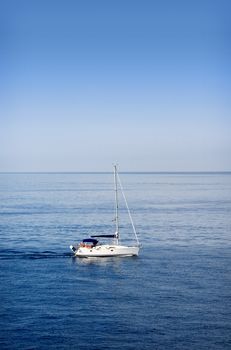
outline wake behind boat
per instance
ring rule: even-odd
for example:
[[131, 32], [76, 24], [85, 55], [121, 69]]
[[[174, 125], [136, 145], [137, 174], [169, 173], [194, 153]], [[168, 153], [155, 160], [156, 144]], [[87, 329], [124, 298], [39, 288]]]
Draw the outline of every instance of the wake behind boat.
[[[140, 246], [137, 234], [128, 205], [123, 189], [118, 173], [116, 164], [114, 166], [114, 173], [115, 195], [115, 223], [116, 227], [115, 234], [103, 235], [93, 235], [88, 238], [84, 239], [81, 243], [75, 246], [73, 245], [70, 246], [71, 249], [77, 257], [108, 257], [131, 256], [137, 256], [139, 253]], [[118, 194], [118, 182], [124, 199], [129, 216], [133, 230], [134, 236], [137, 244], [130, 246], [121, 244], [120, 236], [119, 217]], [[106, 239], [110, 239], [111, 243], [106, 244], [99, 242], [100, 238]]]

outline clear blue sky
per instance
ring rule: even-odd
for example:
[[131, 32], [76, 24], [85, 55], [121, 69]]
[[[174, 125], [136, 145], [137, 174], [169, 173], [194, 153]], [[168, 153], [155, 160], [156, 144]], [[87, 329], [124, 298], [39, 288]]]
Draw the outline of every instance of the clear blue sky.
[[1, 0], [0, 5], [0, 102], [0, 171], [110, 171], [112, 162], [118, 161], [121, 170], [136, 171], [231, 171], [231, 74], [230, 70], [231, 0], [195, 0], [191, 1], [165, 0], [110, 0], [62, 0]]

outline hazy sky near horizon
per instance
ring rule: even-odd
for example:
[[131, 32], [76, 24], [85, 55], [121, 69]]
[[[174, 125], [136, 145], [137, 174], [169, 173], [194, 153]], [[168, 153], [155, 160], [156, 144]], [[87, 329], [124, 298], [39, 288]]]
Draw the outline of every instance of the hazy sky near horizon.
[[0, 4], [0, 61], [0, 171], [110, 171], [112, 163], [117, 161], [123, 171], [231, 171], [231, 104], [230, 99], [231, 77], [230, 66], [231, 2], [227, 0], [197, 0], [191, 1], [103, 0], [32, 0], [3, 0]]

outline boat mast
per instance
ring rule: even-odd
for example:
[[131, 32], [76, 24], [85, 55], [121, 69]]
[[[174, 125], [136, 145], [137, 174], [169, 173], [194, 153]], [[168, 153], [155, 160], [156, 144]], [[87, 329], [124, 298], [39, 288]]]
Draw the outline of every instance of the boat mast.
[[118, 182], [117, 177], [117, 167], [118, 166], [114, 165], [114, 176], [115, 192], [115, 214], [116, 230], [116, 234], [115, 232], [116, 236], [117, 244], [119, 243], [119, 225], [118, 208], [118, 189], [117, 180]]

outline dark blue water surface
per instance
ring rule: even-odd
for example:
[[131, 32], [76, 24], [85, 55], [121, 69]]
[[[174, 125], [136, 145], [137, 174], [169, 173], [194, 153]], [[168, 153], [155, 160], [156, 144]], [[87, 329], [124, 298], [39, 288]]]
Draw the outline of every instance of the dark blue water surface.
[[[215, 349], [231, 349], [231, 174], [120, 174], [143, 247], [138, 258], [117, 258], [83, 259], [73, 258], [68, 246], [92, 234], [114, 233], [113, 220], [114, 197], [112, 174], [0, 174], [0, 255], [1, 275], [0, 294], [1, 300], [0, 349], [164, 349]], [[121, 212], [121, 233], [127, 242], [131, 236], [131, 229], [123, 206]]]

